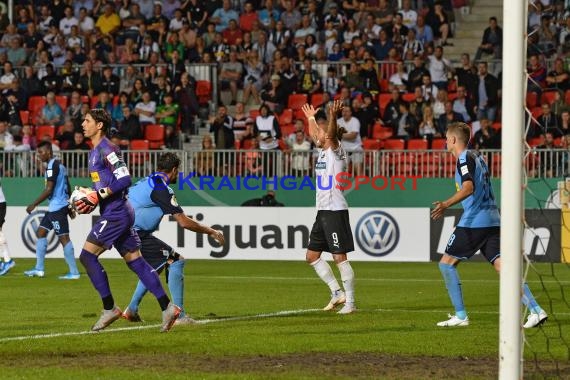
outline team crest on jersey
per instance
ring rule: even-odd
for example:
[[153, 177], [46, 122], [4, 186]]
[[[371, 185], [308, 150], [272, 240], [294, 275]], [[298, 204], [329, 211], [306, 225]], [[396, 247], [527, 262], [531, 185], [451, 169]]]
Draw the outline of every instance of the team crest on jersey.
[[179, 207], [179, 205], [176, 198], [174, 194], [173, 194], [171, 198], [171, 202], [170, 200], [172, 206], [175, 207]]
[[100, 180], [100, 178], [98, 172], [91, 172], [90, 175], [93, 183], [94, 182], [99, 182]]

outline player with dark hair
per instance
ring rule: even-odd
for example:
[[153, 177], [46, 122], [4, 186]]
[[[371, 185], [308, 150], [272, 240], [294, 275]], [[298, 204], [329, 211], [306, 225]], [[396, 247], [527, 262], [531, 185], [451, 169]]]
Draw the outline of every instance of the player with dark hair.
[[[482, 254], [494, 267], [499, 274], [501, 266], [500, 253], [500, 217], [492, 189], [488, 168], [482, 156], [478, 152], [467, 149], [471, 134], [470, 127], [464, 123], [454, 123], [449, 125], [446, 134], [447, 150], [457, 158], [455, 177], [457, 192], [447, 200], [434, 202], [435, 207], [431, 214], [433, 220], [442, 217], [446, 209], [461, 202], [464, 210], [460, 220], [447, 244], [445, 253], [438, 264], [442, 274], [452, 303], [455, 309], [455, 315], [449, 315], [449, 319], [436, 324], [441, 327], [460, 326], [466, 326], [470, 324], [464, 305], [459, 275], [456, 268], [459, 263], [470, 258], [479, 250]], [[523, 286], [523, 293], [522, 302], [529, 308], [530, 313], [524, 327], [529, 328], [535, 327], [544, 323], [548, 317], [545, 311], [539, 306], [526, 283]]]
[[[348, 314], [356, 311], [354, 295], [354, 272], [347, 258], [347, 253], [354, 250], [353, 236], [349, 220], [348, 206], [342, 190], [336, 183], [336, 174], [347, 171], [347, 156], [340, 143], [345, 130], [337, 126], [337, 114], [343, 107], [343, 99], [333, 102], [328, 108], [328, 126], [319, 116], [319, 124], [315, 117], [318, 111], [312, 105], [306, 104], [302, 107], [305, 116], [308, 120], [310, 134], [316, 146], [320, 148], [315, 168], [317, 181], [322, 186], [317, 186], [316, 195], [317, 216], [311, 231], [306, 256], [306, 260], [315, 270], [318, 275], [330, 288], [332, 295], [329, 303], [323, 310], [332, 310], [338, 305], [345, 303], [339, 314]], [[335, 277], [329, 264], [320, 257], [323, 251], [330, 252], [339, 269], [344, 288], [344, 292]], [[330, 181], [334, 182], [329, 186]]]
[[[176, 183], [180, 164], [180, 160], [175, 153], [168, 152], [159, 156], [157, 163], [157, 171], [149, 176], [138, 181], [129, 191], [129, 200], [135, 211], [135, 219], [134, 228], [141, 241], [141, 252], [146, 261], [159, 273], [166, 268], [168, 285], [173, 302], [183, 310], [174, 324], [190, 324], [196, 322], [184, 313], [184, 258], [170, 246], [153, 235], [165, 214], [172, 215], [180, 227], [199, 233], [204, 233], [211, 236], [223, 245], [224, 237], [221, 232], [199, 223], [185, 215], [182, 209], [178, 204], [173, 191], [168, 185]], [[123, 313], [123, 318], [133, 322], [141, 321], [138, 311], [139, 305], [147, 290], [143, 283], [139, 281], [130, 303]]]
[[64, 258], [69, 268], [69, 272], [59, 278], [63, 280], [78, 280], [80, 276], [75, 260], [74, 253], [74, 248], [69, 236], [68, 214], [71, 218], [75, 218], [75, 213], [69, 206], [68, 201], [71, 191], [66, 168], [59, 160], [53, 157], [52, 143], [48, 141], [42, 141], [37, 148], [37, 155], [41, 162], [46, 164], [45, 177], [45, 188], [35, 201], [26, 207], [26, 211], [29, 215], [40, 204], [47, 199], [49, 199], [48, 211], [43, 218], [36, 232], [37, 236], [36, 247], [36, 264], [34, 268], [23, 273], [29, 277], [44, 277], [45, 273], [44, 268], [44, 264], [47, 247], [47, 235], [49, 231], [53, 229], [58, 237], [64, 251]]
[[91, 139], [93, 146], [89, 156], [89, 171], [95, 190], [88, 189], [85, 196], [75, 201], [75, 206], [80, 214], [91, 213], [99, 203], [101, 216], [90, 231], [82, 250], [80, 259], [93, 285], [100, 295], [104, 309], [100, 318], [92, 327], [93, 332], [103, 329], [122, 316], [122, 311], [116, 306], [111, 292], [107, 275], [98, 258], [100, 254], [114, 246], [130, 268], [153, 294], [157, 299], [162, 310], [162, 321], [161, 332], [169, 331], [182, 310], [170, 300], [163, 288], [157, 273], [143, 258], [140, 251], [140, 240], [133, 228], [134, 218], [134, 211], [127, 199], [128, 188], [131, 184], [131, 177], [118, 148], [106, 136], [111, 126], [111, 118], [104, 109], [92, 109], [86, 113], [82, 126], [86, 137]]

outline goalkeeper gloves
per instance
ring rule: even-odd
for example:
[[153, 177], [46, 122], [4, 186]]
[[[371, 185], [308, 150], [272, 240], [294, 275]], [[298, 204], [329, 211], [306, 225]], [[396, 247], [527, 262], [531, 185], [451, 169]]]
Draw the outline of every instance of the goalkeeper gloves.
[[87, 214], [92, 212], [96, 207], [101, 199], [107, 198], [111, 193], [108, 188], [103, 188], [98, 191], [86, 188], [81, 189], [85, 195], [79, 199], [75, 201], [75, 206], [79, 214]]

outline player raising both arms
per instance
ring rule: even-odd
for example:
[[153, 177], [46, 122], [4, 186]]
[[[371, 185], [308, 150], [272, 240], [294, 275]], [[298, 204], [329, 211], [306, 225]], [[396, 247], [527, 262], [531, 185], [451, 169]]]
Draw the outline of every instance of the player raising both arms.
[[108, 113], [102, 109], [94, 109], [87, 112], [82, 125], [85, 137], [90, 138], [94, 147], [89, 154], [89, 171], [95, 190], [88, 191], [86, 196], [76, 201], [75, 206], [80, 214], [91, 213], [99, 203], [101, 216], [91, 230], [81, 252], [80, 259], [94, 287], [100, 294], [104, 308], [101, 316], [92, 328], [93, 332], [103, 329], [122, 316], [122, 312], [115, 304], [110, 288], [107, 275], [97, 257], [114, 245], [131, 270], [135, 272], [146, 288], [150, 290], [157, 299], [162, 310], [162, 322], [161, 331], [166, 332], [171, 328], [181, 311], [179, 307], [172, 303], [163, 288], [157, 273], [143, 258], [140, 251], [140, 240], [133, 228], [134, 218], [134, 211], [127, 199], [128, 188], [131, 184], [131, 177], [117, 147], [105, 136], [111, 126], [111, 119]]
[[[190, 324], [196, 322], [184, 313], [184, 271], [185, 259], [170, 246], [153, 235], [165, 214], [171, 214], [180, 227], [196, 232], [210, 235], [222, 245], [224, 244], [224, 237], [221, 232], [199, 223], [188, 217], [178, 204], [173, 191], [168, 185], [169, 183], [176, 184], [181, 159], [174, 153], [168, 152], [159, 156], [157, 163], [158, 172], [140, 180], [129, 190], [129, 200], [135, 211], [135, 220], [134, 227], [141, 241], [141, 252], [146, 261], [159, 273], [167, 267], [167, 282], [173, 302], [183, 310], [174, 324]], [[128, 307], [123, 314], [123, 318], [133, 322], [141, 321], [138, 311], [139, 305], [147, 291], [143, 283], [139, 281]]]
[[[346, 153], [341, 146], [340, 141], [345, 130], [337, 127], [337, 114], [343, 107], [343, 100], [336, 100], [329, 107], [328, 124], [320, 116], [318, 124], [315, 117], [317, 112], [312, 105], [306, 104], [302, 107], [305, 116], [308, 120], [310, 134], [316, 146], [320, 148], [315, 168], [317, 179], [323, 186], [317, 186], [316, 199], [317, 215], [310, 234], [308, 249], [306, 253], [306, 260], [315, 270], [318, 275], [330, 288], [332, 295], [331, 300], [324, 310], [331, 310], [340, 304], [345, 304], [338, 314], [348, 314], [356, 311], [354, 295], [354, 272], [347, 258], [347, 253], [354, 250], [353, 236], [349, 220], [348, 206], [342, 190], [338, 187], [335, 178], [338, 173], [347, 171], [347, 162]], [[339, 269], [344, 288], [344, 292], [335, 277], [329, 264], [320, 257], [323, 251], [330, 252]], [[333, 180], [332, 186], [327, 185]], [[326, 190], [320, 187], [329, 187]]]
[[[469, 320], [464, 306], [459, 275], [456, 268], [460, 261], [470, 259], [479, 249], [483, 255], [494, 267], [499, 274], [501, 266], [500, 253], [500, 217], [498, 208], [495, 201], [486, 163], [478, 152], [466, 149], [471, 135], [470, 127], [464, 123], [454, 123], [449, 125], [446, 134], [447, 150], [457, 158], [455, 177], [457, 192], [447, 200], [434, 202], [435, 207], [431, 214], [433, 220], [441, 217], [446, 209], [461, 201], [464, 211], [459, 222], [448, 242], [445, 253], [440, 260], [439, 267], [444, 279], [451, 301], [455, 309], [455, 314], [448, 320], [437, 323], [439, 327], [458, 326], [468, 326]], [[537, 303], [526, 282], [523, 287], [523, 293], [522, 302], [530, 309], [530, 314], [524, 327], [529, 328], [539, 326], [547, 320], [547, 314]]]

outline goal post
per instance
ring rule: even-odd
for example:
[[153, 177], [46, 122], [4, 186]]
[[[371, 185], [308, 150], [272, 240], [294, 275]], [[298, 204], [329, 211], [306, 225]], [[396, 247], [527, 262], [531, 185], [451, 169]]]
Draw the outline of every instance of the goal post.
[[521, 310], [523, 235], [524, 204], [523, 199], [523, 153], [525, 134], [524, 122], [526, 82], [526, 46], [527, 2], [519, 0], [503, 0], [503, 42], [502, 129], [502, 153], [501, 172], [510, 174], [501, 179], [501, 259], [499, 337], [499, 380], [522, 379], [522, 327]]

